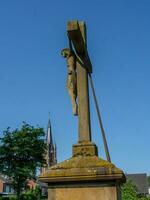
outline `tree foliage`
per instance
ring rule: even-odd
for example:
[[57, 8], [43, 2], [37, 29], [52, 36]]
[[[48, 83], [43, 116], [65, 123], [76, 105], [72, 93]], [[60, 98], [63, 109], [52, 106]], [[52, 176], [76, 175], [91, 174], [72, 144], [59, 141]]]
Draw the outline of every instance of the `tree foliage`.
[[22, 189], [25, 185], [28, 178], [32, 178], [35, 176], [36, 170], [38, 167], [42, 167], [45, 162], [43, 154], [44, 156], [46, 149], [46, 145], [44, 142], [43, 138], [44, 134], [44, 130], [41, 128], [35, 128], [24, 122], [21, 128], [22, 129], [17, 129], [13, 131], [11, 131], [9, 127], [5, 132], [4, 130], [4, 135], [1, 139], [0, 144], [0, 173], [10, 178], [17, 193], [18, 198]]
[[146, 197], [138, 197], [137, 190], [136, 186], [135, 186], [131, 180], [129, 181], [127, 181], [124, 185], [123, 183], [122, 190], [122, 200], [150, 200], [150, 198]]
[[148, 184], [150, 187], [150, 177], [149, 175], [147, 179], [148, 180]]
[[133, 181], [127, 181], [122, 187], [122, 200], [130, 200], [128, 199], [133, 200], [137, 200], [137, 191], [136, 186], [131, 182]]

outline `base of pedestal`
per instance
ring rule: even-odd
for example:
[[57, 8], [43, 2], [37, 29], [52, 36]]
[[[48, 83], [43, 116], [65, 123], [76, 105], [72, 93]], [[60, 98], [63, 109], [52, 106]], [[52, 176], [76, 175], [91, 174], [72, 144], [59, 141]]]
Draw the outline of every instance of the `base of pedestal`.
[[99, 186], [91, 187], [81, 187], [79, 186], [75, 188], [54, 188], [48, 189], [48, 200], [120, 200], [120, 192], [117, 186], [111, 186], [97, 187]]

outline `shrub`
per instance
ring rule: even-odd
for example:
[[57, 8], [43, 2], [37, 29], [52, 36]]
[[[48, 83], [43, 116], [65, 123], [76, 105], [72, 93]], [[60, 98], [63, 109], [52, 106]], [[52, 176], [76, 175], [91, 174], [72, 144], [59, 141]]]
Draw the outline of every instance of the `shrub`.
[[17, 200], [17, 198], [15, 197], [9, 197], [9, 200]]
[[0, 197], [0, 200], [18, 200], [14, 197]]
[[21, 194], [20, 199], [21, 200], [37, 200], [37, 198], [35, 194], [31, 191]]
[[34, 189], [36, 190], [29, 190], [29, 191], [22, 194], [21, 193], [20, 200], [41, 200], [41, 190], [38, 186]]

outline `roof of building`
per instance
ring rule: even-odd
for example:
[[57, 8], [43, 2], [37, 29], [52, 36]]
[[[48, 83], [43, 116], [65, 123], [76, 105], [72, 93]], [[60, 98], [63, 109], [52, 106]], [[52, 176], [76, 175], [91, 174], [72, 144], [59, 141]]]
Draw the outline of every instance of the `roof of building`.
[[127, 180], [131, 180], [136, 186], [139, 194], [148, 194], [148, 186], [147, 177], [146, 173], [141, 173], [143, 174], [126, 174], [126, 176]]

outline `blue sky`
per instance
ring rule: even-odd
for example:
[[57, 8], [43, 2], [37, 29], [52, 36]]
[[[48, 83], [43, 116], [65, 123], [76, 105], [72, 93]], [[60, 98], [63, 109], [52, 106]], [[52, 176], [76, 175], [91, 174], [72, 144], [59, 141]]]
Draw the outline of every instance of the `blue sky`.
[[[66, 64], [64, 59], [59, 55], [62, 48], [67, 47], [66, 24], [68, 20], [76, 19], [86, 21], [88, 38], [88, 50], [93, 66], [93, 77], [98, 100], [101, 108], [101, 112], [113, 163], [128, 173], [132, 173], [145, 172], [150, 174], [150, 161], [149, 157], [150, 151], [149, 145], [150, 139], [150, 91], [149, 93], [150, 77], [150, 0], [103, 0], [83, 1], [64, 0], [60, 1], [56, 0], [4, 0], [0, 2], [0, 89], [1, 93], [0, 104], [0, 133], [9, 126], [14, 129], [21, 126], [22, 120], [34, 125], [38, 125], [47, 129], [48, 114], [50, 111], [53, 133], [58, 149], [58, 160], [61, 161], [70, 157], [72, 149], [72, 144], [77, 143], [77, 118], [72, 115], [72, 110], [70, 100], [66, 88]], [[91, 93], [90, 92], [91, 108], [92, 138], [99, 148], [99, 156], [105, 158], [103, 145], [101, 135], [98, 124], [97, 117]]]

